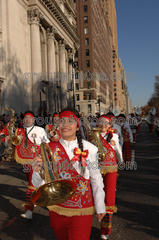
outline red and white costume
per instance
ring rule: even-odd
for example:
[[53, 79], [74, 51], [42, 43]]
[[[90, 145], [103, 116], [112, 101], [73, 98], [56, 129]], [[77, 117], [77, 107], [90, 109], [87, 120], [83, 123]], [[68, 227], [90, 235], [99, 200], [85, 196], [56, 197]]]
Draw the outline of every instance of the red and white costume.
[[[40, 144], [43, 142], [49, 143], [49, 141], [47, 137], [47, 135], [44, 129], [40, 127], [36, 126], [30, 126], [32, 127], [27, 127], [26, 130], [28, 134], [27, 144], [27, 148], [26, 145], [26, 135], [25, 130], [26, 129], [22, 128], [17, 129], [16, 134], [17, 136], [21, 136], [22, 138], [20, 145], [17, 145], [15, 151], [15, 159], [18, 163], [23, 164], [23, 170], [26, 174], [27, 179], [28, 181], [28, 185], [26, 191], [25, 209], [28, 210], [33, 211], [33, 207], [34, 207], [30, 200], [30, 197], [32, 193], [35, 189], [36, 187], [33, 182], [32, 176], [34, 171], [32, 166], [31, 164], [31, 160], [35, 158], [35, 149], [34, 145], [33, 136], [35, 136], [36, 146], [38, 155], [39, 153], [40, 155]], [[39, 180], [38, 174], [40, 176], [38, 172], [36, 172], [36, 181], [40, 181]], [[40, 183], [38, 184], [41, 184], [41, 180]], [[35, 183], [35, 178], [34, 181]]]
[[[87, 141], [82, 140], [83, 144], [83, 149], [88, 151], [88, 155], [86, 159], [86, 165], [83, 171], [79, 162], [74, 154], [74, 149], [78, 148], [78, 144], [77, 139], [71, 141], [67, 141], [62, 138], [57, 142], [52, 142], [49, 144], [53, 152], [57, 168], [58, 173], [60, 178], [69, 179], [75, 181], [77, 185], [77, 189], [74, 195], [67, 200], [59, 204], [48, 207], [50, 215], [50, 224], [54, 231], [58, 240], [64, 239], [89, 240], [92, 224], [92, 216], [94, 212], [98, 213], [102, 213], [106, 212], [105, 207], [104, 200], [105, 194], [103, 190], [103, 181], [98, 165], [98, 148], [92, 144]], [[90, 183], [92, 187], [92, 191], [91, 192]], [[36, 175], [35, 171], [33, 175]]]
[[[50, 137], [51, 139], [51, 141], [59, 141], [61, 137], [58, 129], [56, 129], [56, 135], [52, 136], [51, 135], [50, 133], [49, 139]], [[53, 126], [51, 123], [50, 125], [46, 125], [45, 129], [46, 129], [47, 134], [49, 135], [50, 132], [53, 127]]]
[[133, 143], [133, 138], [132, 131], [131, 132], [130, 124], [128, 122], [124, 122], [126, 123], [122, 126], [123, 142], [123, 158], [125, 162], [127, 161], [131, 161], [130, 143]]

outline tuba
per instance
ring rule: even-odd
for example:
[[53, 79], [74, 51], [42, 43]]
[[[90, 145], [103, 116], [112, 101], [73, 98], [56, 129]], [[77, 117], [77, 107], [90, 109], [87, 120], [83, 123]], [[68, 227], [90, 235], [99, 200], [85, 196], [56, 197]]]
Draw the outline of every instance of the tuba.
[[9, 134], [10, 140], [7, 145], [7, 149], [6, 147], [5, 152], [4, 154], [6, 155], [5, 158], [7, 161], [14, 161], [15, 146], [20, 144], [21, 142], [21, 137], [19, 136], [15, 136], [15, 113], [13, 109], [4, 108], [8, 111], [11, 111], [12, 113], [10, 121]]
[[[48, 144], [47, 144], [43, 142], [40, 146], [41, 150], [41, 153], [44, 165], [44, 169], [45, 177], [46, 184], [43, 185], [36, 189], [32, 194], [30, 199], [33, 204], [38, 206], [45, 207], [58, 204], [61, 203], [71, 197], [76, 191], [77, 187], [75, 182], [71, 180], [61, 179], [59, 179], [57, 172], [53, 154]], [[48, 157], [47, 152], [50, 156], [52, 161], [53, 171], [52, 170]]]
[[99, 155], [99, 161], [104, 161], [105, 159], [105, 152], [101, 141], [100, 134], [100, 130], [102, 130], [98, 127], [99, 128], [92, 128], [89, 122], [86, 118], [85, 114], [83, 112], [81, 115], [83, 118], [83, 123], [85, 124], [86, 132], [86, 140], [88, 136], [91, 136], [92, 138], [91, 143], [97, 146], [98, 147]]

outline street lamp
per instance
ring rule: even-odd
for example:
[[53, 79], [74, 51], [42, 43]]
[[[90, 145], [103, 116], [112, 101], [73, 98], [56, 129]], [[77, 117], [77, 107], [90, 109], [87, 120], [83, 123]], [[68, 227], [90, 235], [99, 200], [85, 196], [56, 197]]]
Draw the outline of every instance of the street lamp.
[[100, 107], [101, 97], [102, 96], [98, 95], [98, 100], [97, 101], [99, 105], [99, 116], [101, 111]]

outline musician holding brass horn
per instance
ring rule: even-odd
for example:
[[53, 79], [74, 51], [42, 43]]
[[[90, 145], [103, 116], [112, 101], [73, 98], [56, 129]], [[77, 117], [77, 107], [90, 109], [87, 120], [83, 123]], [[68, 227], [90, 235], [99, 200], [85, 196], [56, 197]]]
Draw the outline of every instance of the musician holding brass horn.
[[44, 182], [41, 178], [38, 172], [35, 173], [34, 180], [32, 178], [34, 170], [32, 165], [31, 164], [31, 160], [35, 158], [35, 156], [40, 154], [40, 146], [41, 142], [44, 142], [49, 143], [46, 132], [45, 131], [42, 127], [35, 126], [35, 117], [33, 112], [29, 110], [24, 113], [24, 117], [23, 124], [24, 128], [18, 128], [16, 131], [16, 135], [21, 137], [21, 141], [19, 145], [16, 146], [15, 153], [15, 159], [18, 163], [23, 164], [23, 170], [26, 174], [27, 179], [28, 181], [28, 185], [26, 191], [25, 207], [26, 213], [20, 215], [23, 217], [28, 219], [32, 219], [33, 209], [34, 209], [34, 205], [30, 200], [30, 196], [39, 185]]
[[61, 137], [59, 133], [58, 127], [59, 123], [59, 114], [55, 112], [53, 115], [53, 120], [52, 118], [53, 123], [48, 125], [47, 124], [45, 128], [48, 135], [48, 137], [50, 140], [51, 141], [59, 141], [59, 140]]
[[123, 162], [122, 153], [121, 147], [119, 143], [118, 135], [113, 132], [115, 131], [111, 128], [112, 122], [112, 121], [110, 117], [106, 115], [103, 115], [99, 117], [98, 121], [98, 125], [101, 129], [100, 133], [101, 139], [101, 141], [106, 153], [104, 161], [100, 162], [100, 170], [102, 174], [104, 184], [105, 198], [106, 214], [102, 220], [101, 233], [101, 239], [108, 239], [111, 232], [111, 219], [112, 221], [113, 212], [116, 212], [115, 201], [115, 193], [117, 177], [118, 163], [119, 162]]
[[[59, 131], [61, 138], [58, 142], [50, 142], [49, 144], [56, 162], [57, 173], [60, 179], [71, 180], [77, 185], [76, 192], [68, 199], [56, 205], [48, 206], [49, 210], [51, 229], [52, 227], [58, 240], [89, 240], [92, 224], [93, 214], [96, 210], [96, 215], [99, 221], [103, 218], [106, 212], [105, 208], [104, 199], [105, 195], [103, 189], [104, 186], [102, 177], [98, 168], [98, 160], [97, 156], [98, 148], [87, 141], [82, 139], [80, 131], [80, 116], [77, 110], [67, 106], [59, 115], [60, 118]], [[37, 157], [32, 162], [43, 162], [41, 158]], [[92, 192], [91, 190], [90, 183], [92, 187]], [[93, 196], [91, 195], [93, 190]]]

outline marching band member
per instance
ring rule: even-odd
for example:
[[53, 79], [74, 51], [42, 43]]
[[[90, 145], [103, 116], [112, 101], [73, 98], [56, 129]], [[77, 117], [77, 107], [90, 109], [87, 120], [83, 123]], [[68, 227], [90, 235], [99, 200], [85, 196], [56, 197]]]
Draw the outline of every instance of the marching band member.
[[155, 119], [156, 109], [153, 107], [152, 107], [146, 119], [147, 123], [149, 127], [149, 132], [150, 134], [154, 134], [154, 127]]
[[120, 120], [122, 130], [123, 138], [123, 156], [124, 162], [131, 161], [131, 156], [130, 145], [133, 145], [133, 137], [129, 122], [126, 121], [126, 116], [124, 114], [120, 114], [119, 117], [119, 118], [123, 120], [121, 122]]
[[59, 133], [58, 127], [59, 123], [59, 117], [58, 113], [54, 113], [53, 116], [53, 124], [46, 125], [46, 126], [45, 128], [49, 138], [51, 141], [59, 141], [59, 140], [61, 137]]
[[[75, 181], [77, 185], [77, 189], [73, 196], [67, 200], [57, 205], [49, 206], [50, 224], [53, 229], [58, 240], [89, 240], [92, 224], [93, 214], [96, 208], [96, 216], [100, 222], [105, 214], [105, 208], [104, 199], [105, 195], [103, 189], [103, 182], [98, 165], [98, 161], [97, 156], [98, 148], [92, 144], [87, 141], [82, 139], [81, 134], [79, 130], [80, 127], [79, 114], [74, 108], [68, 107], [61, 111], [60, 115], [59, 133], [60, 131], [61, 139], [57, 142], [50, 142], [49, 145], [54, 155], [56, 163], [59, 176], [64, 179], [69, 179]], [[32, 161], [37, 162], [42, 162], [42, 158], [36, 158]], [[90, 183], [92, 187], [92, 192], [91, 190]], [[93, 190], [93, 196], [91, 195]]]
[[110, 112], [106, 114], [108, 115], [106, 116], [109, 116], [111, 118], [112, 122], [112, 128], [114, 129], [114, 133], [116, 133], [118, 135], [119, 139], [119, 143], [122, 149], [123, 143], [123, 138], [121, 130], [121, 126], [116, 123], [117, 121], [117, 120], [114, 115], [114, 114]]
[[[30, 197], [32, 193], [35, 189], [35, 185], [32, 180], [33, 170], [33, 168], [31, 164], [31, 160], [36, 157], [36, 150], [38, 155], [40, 152], [40, 146], [41, 142], [44, 142], [49, 143], [46, 132], [45, 131], [42, 127], [35, 126], [34, 124], [35, 120], [34, 117], [35, 117], [33, 112], [29, 110], [25, 112], [24, 117], [24, 123], [23, 121], [24, 128], [20, 128], [16, 130], [16, 135], [21, 137], [21, 144], [16, 146], [15, 155], [15, 159], [18, 163], [23, 164], [23, 170], [26, 174], [27, 179], [28, 181], [28, 185], [26, 191], [25, 207], [26, 213], [20, 215], [23, 217], [28, 219], [32, 219], [32, 215], [34, 207], [30, 200]], [[35, 140], [36, 146], [34, 143], [34, 138]]]
[[9, 136], [8, 136], [9, 134], [7, 129], [4, 124], [4, 120], [2, 119], [0, 119], [0, 162], [1, 160], [4, 161], [5, 157], [3, 157], [4, 155], [4, 151], [7, 145], [8, 139], [9, 141]]
[[101, 129], [101, 141], [106, 152], [105, 162], [100, 162], [100, 167], [103, 177], [105, 196], [106, 214], [102, 220], [101, 233], [101, 239], [108, 239], [111, 232], [111, 222], [113, 214], [117, 210], [115, 206], [115, 195], [117, 176], [118, 162], [123, 162], [121, 146], [120, 147], [118, 136], [117, 134], [113, 133], [114, 132], [111, 128], [112, 121], [110, 117], [106, 115], [102, 115], [99, 119], [98, 124]]

